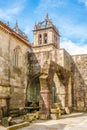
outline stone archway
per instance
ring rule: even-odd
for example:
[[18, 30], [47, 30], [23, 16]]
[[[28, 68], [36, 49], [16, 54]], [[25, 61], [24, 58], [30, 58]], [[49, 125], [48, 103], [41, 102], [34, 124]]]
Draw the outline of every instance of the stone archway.
[[39, 106], [40, 96], [40, 85], [39, 76], [38, 75], [33, 78], [32, 79], [27, 89], [27, 106], [29, 106], [33, 103], [36, 103], [37, 106]]
[[[71, 102], [71, 96], [72, 98], [71, 91], [71, 87], [70, 72], [61, 66], [60, 66], [57, 64], [51, 61], [46, 61], [43, 68], [42, 69], [42, 73], [40, 77], [40, 83], [41, 91], [40, 91], [42, 103], [41, 104], [41, 110], [42, 114], [44, 114], [46, 119], [50, 117], [50, 112], [52, 105], [53, 101], [52, 103], [53, 97], [52, 98], [53, 93], [52, 95], [53, 84], [56, 84], [56, 80], [55, 82], [54, 80], [55, 74], [59, 81], [58, 80], [57, 83], [59, 82], [60, 86], [59, 84], [59, 88], [61, 88], [60, 95], [57, 93], [57, 101], [55, 102], [58, 102], [58, 98], [59, 98], [63, 107], [68, 107], [72, 105]], [[56, 89], [58, 89], [57, 87]], [[62, 92], [63, 90], [63, 94]], [[70, 101], [69, 99], [70, 97]]]

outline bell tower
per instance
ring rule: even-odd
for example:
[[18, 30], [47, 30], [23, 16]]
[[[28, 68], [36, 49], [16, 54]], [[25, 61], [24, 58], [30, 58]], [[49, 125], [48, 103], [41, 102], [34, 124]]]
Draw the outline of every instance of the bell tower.
[[54, 26], [52, 22], [49, 18], [47, 13], [45, 20], [41, 22], [40, 22], [37, 24], [35, 24], [33, 32], [34, 34], [34, 43], [33, 47], [38, 47], [51, 45], [58, 49], [60, 48], [60, 35], [58, 30], [55, 26], [55, 24]]

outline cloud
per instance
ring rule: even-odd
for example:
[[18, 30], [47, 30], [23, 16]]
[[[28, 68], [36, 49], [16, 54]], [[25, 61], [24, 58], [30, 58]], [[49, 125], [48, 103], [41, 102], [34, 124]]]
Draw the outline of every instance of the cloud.
[[87, 0], [79, 0], [80, 3], [84, 3], [87, 8]]
[[[24, 32], [28, 35], [32, 37], [29, 38], [33, 37], [30, 35], [32, 35], [32, 30], [33, 26], [31, 25], [32, 26], [26, 25], [24, 29]], [[31, 39], [30, 38], [30, 40], [31, 40]]]
[[0, 9], [0, 17], [1, 19], [10, 20], [12, 19], [12, 17], [20, 12], [20, 8], [16, 7], [15, 8], [11, 8], [6, 10], [7, 11], [3, 11], [3, 9]]
[[63, 40], [62, 40], [60, 44], [61, 48], [63, 48], [67, 50], [71, 55], [82, 54], [87, 54], [87, 45], [81, 46], [76, 43], [72, 42], [71, 40], [65, 39]]
[[45, 13], [49, 11], [47, 10], [53, 11], [51, 10], [55, 9], [59, 7], [61, 7], [65, 5], [66, 5], [66, 1], [65, 3], [64, 0], [46, 0], [44, 3], [44, 0], [40, 0], [39, 4], [38, 5], [35, 10], [35, 14], [43, 15], [42, 14], [42, 13], [46, 12]]
[[32, 43], [34, 39], [33, 38], [33, 33], [34, 25], [34, 21], [30, 20], [29, 19], [26, 23], [26, 20], [23, 26], [23, 30], [29, 38], [29, 41]]
[[3, 21], [3, 19], [6, 20], [12, 21], [14, 16], [18, 15], [24, 8], [25, 6], [24, 2], [27, 0], [21, 0], [23, 1], [18, 0], [20, 1], [15, 0], [15, 2], [10, 1], [10, 4], [6, 4], [8, 5], [4, 7], [5, 6], [1, 6], [0, 9], [0, 17]]
[[52, 14], [52, 19], [55, 21], [53, 23], [56, 25], [60, 33], [61, 37], [61, 38], [66, 37], [69, 39], [77, 40], [75, 41], [77, 42], [78, 40], [78, 45], [80, 40], [81, 41], [80, 43], [81, 45], [82, 43], [81, 42], [83, 42], [85, 43], [86, 40], [87, 42], [87, 31], [86, 27], [87, 25], [86, 21], [82, 20], [81, 22], [81, 20], [79, 21], [75, 19], [76, 15], [75, 17], [74, 15], [74, 19], [70, 18], [69, 14], [68, 16], [64, 15], [60, 15], [62, 16], [56, 14], [56, 12], [53, 16]]
[[83, 39], [84, 37], [84, 40], [87, 40], [87, 31], [86, 27], [87, 25], [78, 23], [78, 24], [73, 23], [75, 22], [72, 23], [68, 22], [65, 20], [64, 24], [62, 21], [60, 24], [60, 30], [63, 36], [65, 37], [72, 38], [73, 37], [75, 39]]

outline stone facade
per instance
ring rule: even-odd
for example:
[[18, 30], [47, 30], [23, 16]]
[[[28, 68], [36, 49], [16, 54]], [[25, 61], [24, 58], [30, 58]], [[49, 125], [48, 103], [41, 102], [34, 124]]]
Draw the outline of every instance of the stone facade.
[[25, 105], [26, 96], [27, 78], [27, 59], [26, 55], [29, 50], [29, 48], [31, 48], [27, 39], [23, 37], [18, 33], [17, 33], [13, 30], [10, 28], [5, 24], [0, 21], [0, 108], [5, 107], [6, 107], [7, 110], [8, 106], [10, 108], [24, 107]]
[[[42, 113], [47, 113], [47, 118], [50, 114], [50, 110], [52, 107], [54, 103], [59, 103], [63, 109], [71, 108], [69, 109], [72, 110], [84, 111], [87, 109], [86, 104], [86, 91], [87, 87], [86, 82], [87, 74], [86, 76], [87, 69], [86, 58], [87, 60], [87, 55], [81, 55], [71, 56], [65, 49], [61, 49], [60, 46], [60, 37], [59, 32], [47, 16], [45, 20], [44, 21], [37, 24], [34, 29], [34, 43], [32, 48], [32, 52], [30, 53], [30, 57], [29, 61], [32, 65], [32, 74], [33, 80], [32, 80], [34, 83], [34, 76], [39, 78], [40, 82], [40, 91], [41, 101], [40, 101]], [[44, 36], [46, 33], [46, 44], [44, 41]], [[58, 41], [56, 42], [55, 43], [55, 38]], [[32, 88], [32, 85], [29, 86]]]
[[74, 63], [74, 70], [73, 68], [74, 72], [74, 78], [73, 87], [74, 91], [73, 89], [73, 95], [74, 101], [73, 101], [75, 108], [76, 109], [81, 110], [79, 111], [84, 110], [84, 111], [87, 110], [87, 101], [86, 103], [87, 95], [86, 97], [87, 93], [87, 54], [83, 55], [78, 55], [72, 56]]
[[[5, 24], [1, 22], [0, 23], [0, 108], [5, 107], [8, 109], [11, 108], [17, 108], [24, 107], [26, 103], [28, 107], [30, 105], [29, 104], [34, 102], [40, 106], [41, 114], [44, 115], [44, 118], [49, 118], [51, 109], [54, 105], [56, 102], [62, 109], [66, 109], [68, 108], [71, 110], [86, 111], [87, 109], [87, 100], [86, 102], [87, 94], [87, 55], [79, 55], [71, 56], [65, 49], [61, 49], [60, 46], [60, 35], [58, 29], [54, 26], [52, 22], [47, 15], [44, 21], [39, 23], [35, 26], [33, 31], [34, 33], [34, 42], [32, 46], [30, 45], [26, 35], [22, 32], [19, 30], [17, 22], [14, 30]], [[2, 113], [1, 110], [0, 113]]]

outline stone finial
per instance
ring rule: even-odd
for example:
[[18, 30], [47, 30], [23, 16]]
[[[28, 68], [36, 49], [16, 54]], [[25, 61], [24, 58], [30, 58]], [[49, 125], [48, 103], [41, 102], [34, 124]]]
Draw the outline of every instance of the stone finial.
[[16, 20], [15, 28], [15, 30], [18, 34], [18, 22]]
[[49, 19], [48, 12], [46, 15], [46, 20], [48, 20]]

